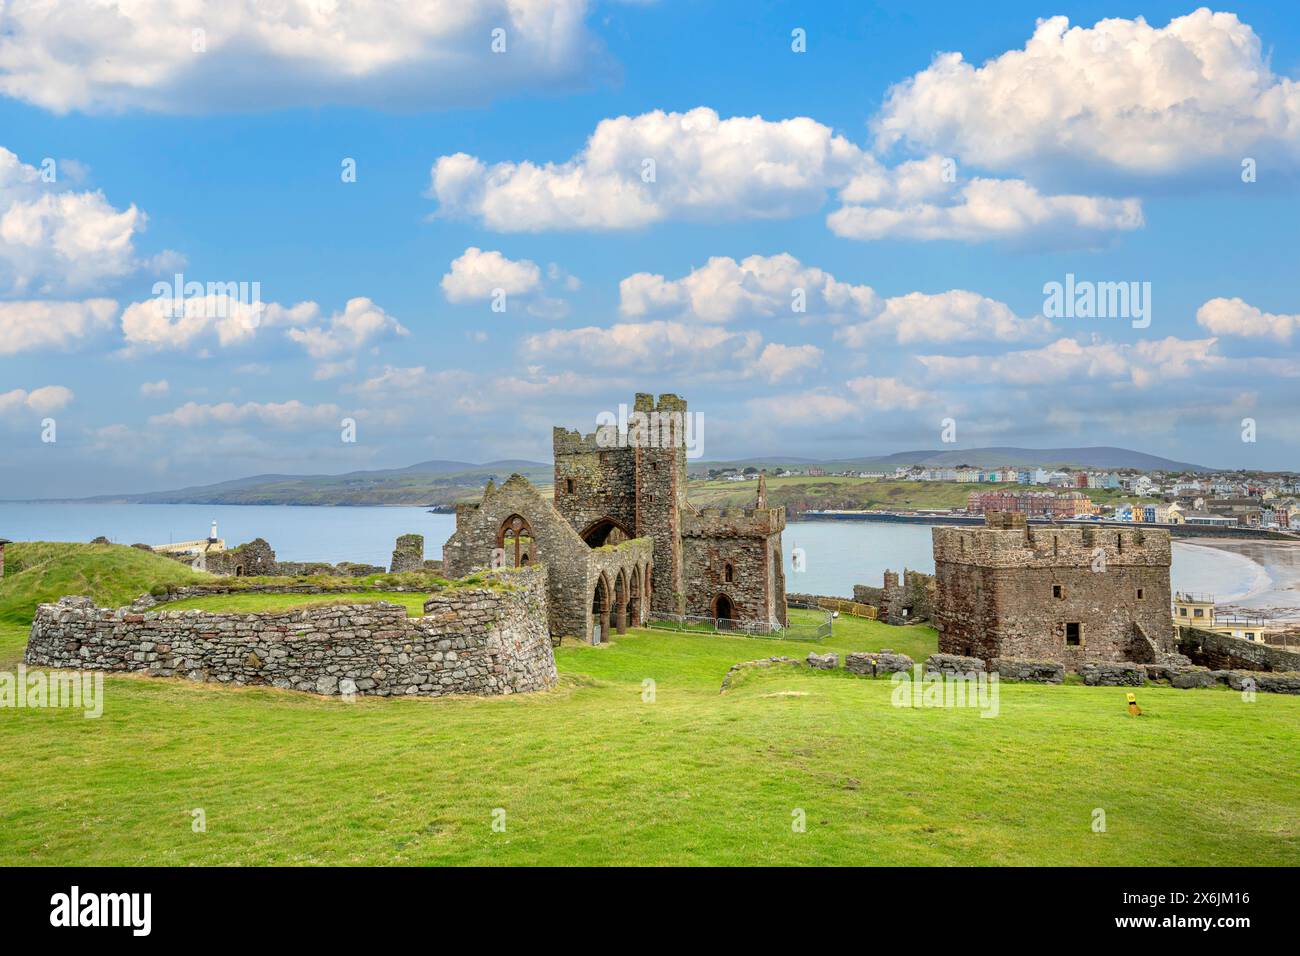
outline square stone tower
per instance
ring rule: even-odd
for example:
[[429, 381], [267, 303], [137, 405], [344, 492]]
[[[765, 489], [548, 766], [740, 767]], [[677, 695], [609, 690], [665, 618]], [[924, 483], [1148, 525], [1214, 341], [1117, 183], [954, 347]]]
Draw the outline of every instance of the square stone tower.
[[935, 527], [932, 532], [936, 574], [934, 621], [939, 631], [939, 651], [989, 659], [1002, 656], [1058, 661], [1074, 669], [1088, 661], [1154, 662], [1175, 650], [1170, 587], [1171, 545], [1167, 531], [1106, 527], [1030, 526], [1022, 514], [991, 512], [983, 528]]
[[686, 505], [686, 401], [675, 395], [637, 394], [624, 432], [616, 426], [604, 426], [587, 435], [560, 427], [553, 429], [554, 505], [592, 548], [648, 535], [654, 541], [651, 612], [677, 615], [685, 612], [685, 593], [682, 582], [681, 514]]

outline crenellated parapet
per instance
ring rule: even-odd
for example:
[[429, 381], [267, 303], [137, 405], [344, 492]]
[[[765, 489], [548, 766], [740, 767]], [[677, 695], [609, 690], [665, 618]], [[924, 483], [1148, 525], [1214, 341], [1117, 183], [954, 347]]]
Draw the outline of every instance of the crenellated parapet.
[[784, 531], [786, 520], [784, 509], [778, 508], [703, 508], [695, 512], [685, 512], [682, 517], [682, 536], [687, 537], [714, 537], [735, 538], [746, 537], [765, 538]]
[[1171, 543], [1168, 531], [1105, 527], [1028, 526], [1008, 529], [993, 528], [943, 527], [933, 529], [934, 554], [936, 561], [996, 568], [1058, 568], [1087, 567], [1098, 564], [1116, 567], [1169, 567], [1171, 562]]
[[575, 429], [569, 429], [556, 425], [553, 429], [553, 452], [554, 456], [595, 454], [604, 451], [615, 450], [601, 445], [596, 432], [585, 434]]

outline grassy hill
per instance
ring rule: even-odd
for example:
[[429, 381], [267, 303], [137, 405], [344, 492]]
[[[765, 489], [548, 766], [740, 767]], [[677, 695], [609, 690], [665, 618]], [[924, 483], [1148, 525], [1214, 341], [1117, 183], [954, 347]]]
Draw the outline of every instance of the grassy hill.
[[[804, 656], [811, 646], [756, 638], [632, 631], [603, 648], [568, 644], [555, 652], [562, 680], [554, 691], [508, 697], [339, 701], [289, 692], [113, 674], [106, 677], [103, 716], [93, 721], [72, 710], [22, 709], [0, 712], [0, 865], [514, 864], [1177, 865], [1292, 864], [1300, 853], [1300, 699], [1266, 694], [1249, 704], [1233, 691], [1139, 688], [1143, 718], [1127, 716], [1124, 688], [1002, 684], [998, 717], [982, 718], [976, 709], [895, 707], [891, 681], [786, 667], [750, 672], [719, 695], [720, 682], [732, 663], [775, 655]], [[126, 549], [56, 551], [64, 545], [18, 546], [21, 570], [0, 589], [8, 621], [66, 586], [116, 602], [187, 568]], [[903, 649], [920, 658], [935, 648], [934, 630], [841, 618], [819, 650]], [[17, 661], [26, 628], [0, 627], [0, 660]], [[31, 755], [42, 755], [41, 786], [31, 785]], [[1095, 808], [1105, 809], [1106, 833], [1091, 830]], [[190, 828], [195, 808], [205, 811], [206, 833]], [[496, 809], [506, 810], [506, 832], [491, 827]], [[806, 815], [806, 833], [791, 829], [796, 812]]]
[[37, 604], [54, 601], [65, 594], [89, 595], [105, 606], [117, 606], [129, 602], [156, 585], [178, 585], [213, 580], [211, 576], [197, 572], [169, 558], [127, 546], [44, 542], [20, 542], [6, 546], [4, 579], [0, 579], [0, 624], [29, 624]]
[[358, 506], [411, 506], [450, 505], [462, 498], [479, 495], [489, 478], [500, 482], [516, 471], [535, 481], [551, 482], [553, 474], [552, 466], [523, 460], [505, 460], [481, 465], [452, 461], [431, 461], [396, 469], [359, 471], [338, 475], [263, 475], [212, 484], [151, 493], [104, 496], [86, 499], [95, 503], [270, 505]]

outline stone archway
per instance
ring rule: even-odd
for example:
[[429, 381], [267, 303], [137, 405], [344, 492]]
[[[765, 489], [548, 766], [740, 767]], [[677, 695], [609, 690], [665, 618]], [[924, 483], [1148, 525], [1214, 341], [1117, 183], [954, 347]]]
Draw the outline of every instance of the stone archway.
[[591, 548], [596, 548], [611, 544], [618, 544], [633, 537], [630, 531], [620, 523], [609, 517], [605, 517], [592, 522], [579, 534]]
[[712, 602], [712, 616], [716, 627], [720, 630], [730, 629], [733, 625], [736, 615], [736, 611], [734, 603], [729, 596], [724, 593], [719, 593]]
[[599, 643], [605, 643], [609, 642], [611, 594], [610, 584], [607, 577], [603, 572], [598, 578], [593, 589], [591, 605], [591, 621], [593, 629], [599, 628]]
[[625, 634], [627, 630], [629, 590], [625, 571], [620, 569], [615, 577], [613, 593], [614, 603], [614, 616], [616, 629], [618, 634]]
[[628, 577], [628, 618], [632, 627], [639, 627], [644, 624], [642, 603], [641, 596], [643, 573], [641, 568], [638, 566], [633, 568]]

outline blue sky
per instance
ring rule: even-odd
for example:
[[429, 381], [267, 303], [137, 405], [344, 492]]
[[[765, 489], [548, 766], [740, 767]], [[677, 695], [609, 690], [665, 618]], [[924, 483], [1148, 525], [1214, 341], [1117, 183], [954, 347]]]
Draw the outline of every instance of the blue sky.
[[[1300, 433], [1293, 416], [1300, 303], [1295, 222], [1300, 221], [1300, 25], [1276, 5], [1239, 3], [1214, 13], [1166, 3], [893, 4], [485, 2], [467, 17], [461, 5], [428, 3], [414, 20], [394, 4], [338, 3], [331, 12], [291, 1], [214, 5], [178, 23], [166, 6], [110, 20], [70, 2], [54, 17], [12, 3], [0, 17], [0, 433], [0, 497], [150, 490], [269, 472], [337, 472], [439, 459], [548, 458], [551, 423], [585, 428], [637, 391], [680, 392], [706, 417], [706, 458], [783, 454], [831, 458], [939, 446], [942, 420], [955, 420], [959, 447], [1120, 445], [1219, 467], [1296, 468]], [[1150, 283], [1150, 320], [1044, 317], [1045, 282]], [[188, 320], [159, 318], [153, 288], [179, 271], [191, 282], [259, 282], [265, 308], [253, 325], [199, 300]], [[343, 419], [356, 421], [356, 442], [341, 441]], [[505, 52], [491, 52], [494, 28], [505, 29]]]

